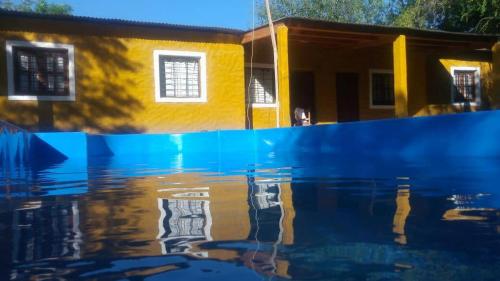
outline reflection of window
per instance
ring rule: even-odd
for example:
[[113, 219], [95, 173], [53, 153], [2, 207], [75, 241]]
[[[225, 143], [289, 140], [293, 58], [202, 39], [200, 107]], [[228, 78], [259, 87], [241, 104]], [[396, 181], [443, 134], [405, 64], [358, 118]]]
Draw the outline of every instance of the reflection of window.
[[275, 99], [274, 72], [273, 68], [253, 68], [252, 73], [250, 73], [250, 68], [247, 68], [245, 72], [247, 87], [250, 82], [247, 95], [252, 103], [252, 104], [257, 105], [275, 105]]
[[249, 178], [249, 205], [250, 207], [249, 214], [251, 225], [251, 229], [249, 235], [249, 239], [264, 242], [274, 242], [280, 239], [281, 231], [280, 222], [284, 214], [281, 206], [280, 195], [280, 185], [276, 183], [256, 183], [253, 178]]
[[462, 103], [466, 102], [473, 103], [480, 101], [480, 69], [475, 67], [452, 67], [453, 82], [452, 93], [452, 103]]
[[395, 105], [394, 96], [394, 76], [392, 71], [388, 70], [370, 70], [370, 93], [371, 101], [370, 105], [375, 108], [380, 107], [380, 108], [387, 107], [391, 108]]
[[14, 100], [74, 100], [74, 73], [73, 75], [74, 63], [73, 46], [69, 45], [35, 42], [7, 41], [7, 46], [9, 73], [9, 99]]
[[204, 53], [173, 51], [155, 51], [155, 68], [156, 90], [156, 102], [206, 102], [206, 97], [205, 85], [206, 83], [206, 57]]
[[188, 252], [191, 248], [191, 243], [198, 241], [208, 241], [212, 240], [210, 233], [211, 225], [211, 216], [209, 206], [209, 201], [203, 200], [184, 200], [158, 199], [159, 208], [161, 215], [159, 224], [160, 230], [158, 237], [161, 241], [162, 249], [163, 254], [172, 253], [179, 253]]
[[13, 245], [12, 258], [14, 262], [25, 262], [57, 257], [74, 258], [80, 258], [80, 247], [82, 235], [79, 228], [79, 210], [77, 201], [46, 205], [41, 202], [29, 202], [20, 208], [16, 209], [13, 213], [12, 227], [14, 240]]
[[279, 192], [279, 188], [278, 184], [256, 184], [254, 193], [255, 201], [256, 208], [261, 210], [270, 208], [279, 205], [279, 200], [278, 196]]

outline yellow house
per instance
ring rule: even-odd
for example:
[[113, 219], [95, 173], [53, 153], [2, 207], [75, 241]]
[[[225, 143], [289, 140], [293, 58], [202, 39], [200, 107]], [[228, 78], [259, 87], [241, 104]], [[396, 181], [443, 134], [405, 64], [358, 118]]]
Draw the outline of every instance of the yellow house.
[[0, 55], [0, 118], [25, 128], [41, 131], [134, 132], [179, 132], [226, 129], [267, 128], [292, 125], [296, 107], [310, 112], [313, 123], [325, 123], [403, 117], [497, 108], [500, 103], [500, 45], [496, 36], [492, 36], [364, 25], [344, 24], [295, 18], [286, 18], [275, 22], [278, 51], [278, 92], [274, 85], [273, 61], [269, 28], [264, 26], [248, 32], [217, 28], [185, 26], [71, 16], [42, 15], [0, 10], [0, 43], [5, 49]]
[[[310, 112], [313, 123], [327, 123], [416, 116], [496, 108], [500, 106], [500, 44], [497, 36], [493, 36], [368, 25], [346, 24], [297, 18], [285, 18], [275, 22], [278, 45], [279, 71], [279, 124], [289, 127], [295, 107], [303, 108]], [[246, 73], [252, 71], [254, 78], [269, 77], [273, 59], [268, 26], [262, 26], [245, 34], [242, 42], [245, 48]], [[276, 125], [276, 103], [271, 102], [267, 104], [253, 104], [248, 110], [251, 126], [255, 128], [272, 127]], [[271, 91], [257, 87], [256, 92], [272, 95]]]

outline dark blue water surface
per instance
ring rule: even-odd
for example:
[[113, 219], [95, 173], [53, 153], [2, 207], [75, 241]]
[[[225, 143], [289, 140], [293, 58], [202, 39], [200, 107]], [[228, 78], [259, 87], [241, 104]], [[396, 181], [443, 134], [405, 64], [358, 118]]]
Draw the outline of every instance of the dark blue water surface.
[[207, 160], [202, 156], [159, 156], [152, 158], [98, 158], [85, 161], [69, 160], [56, 165], [3, 172], [1, 180], [0, 203], [0, 280], [340, 280], [500, 280], [500, 159], [423, 159], [339, 158], [334, 155], [301, 154], [291, 157], [269, 154], [249, 160], [235, 156], [221, 157], [216, 160]]

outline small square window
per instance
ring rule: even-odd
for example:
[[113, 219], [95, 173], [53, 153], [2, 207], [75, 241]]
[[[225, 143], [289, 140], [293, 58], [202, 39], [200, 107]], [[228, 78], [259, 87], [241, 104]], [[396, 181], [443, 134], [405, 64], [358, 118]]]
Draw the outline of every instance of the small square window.
[[273, 68], [253, 68], [251, 71], [248, 67], [245, 72], [246, 83], [247, 87], [247, 96], [251, 103], [255, 106], [275, 105], [275, 85], [274, 72]]
[[155, 69], [156, 91], [156, 102], [206, 102], [206, 61], [204, 53], [169, 51], [155, 51]]
[[453, 67], [451, 72], [453, 77], [452, 92], [452, 103], [479, 103], [481, 99], [480, 86], [480, 69], [475, 67]]
[[75, 100], [74, 70], [74, 48], [70, 45], [41, 42], [7, 41], [8, 83], [8, 90], [9, 100], [40, 100], [63, 101], [71, 101]]
[[395, 103], [394, 86], [394, 76], [392, 71], [388, 70], [370, 70], [370, 106], [374, 108], [390, 108], [394, 107]]

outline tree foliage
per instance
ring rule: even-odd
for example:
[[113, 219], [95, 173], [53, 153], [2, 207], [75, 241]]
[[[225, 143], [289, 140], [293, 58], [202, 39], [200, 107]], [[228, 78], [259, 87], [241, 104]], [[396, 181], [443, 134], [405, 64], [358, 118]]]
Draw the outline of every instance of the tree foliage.
[[14, 3], [13, 1], [9, 0], [0, 0], [0, 8], [9, 10], [13, 10], [27, 12], [32, 12], [46, 14], [62, 14], [67, 15], [72, 13], [72, 7], [67, 4], [61, 4], [51, 3], [46, 0], [23, 0], [19, 2]]
[[[385, 6], [384, 0], [271, 0], [271, 10], [274, 18], [292, 17], [292, 16], [351, 23], [356, 23], [360, 22], [367, 23], [379, 23], [384, 21], [384, 11], [383, 7]], [[267, 17], [263, 0], [259, 2], [260, 7], [259, 12], [259, 19], [262, 23], [267, 22]]]
[[[274, 18], [294, 16], [351, 23], [359, 23], [380, 24], [419, 28], [441, 29], [451, 31], [456, 31], [492, 33], [500, 33], [500, 0], [271, 0], [271, 7]], [[267, 22], [264, 1], [260, 1], [259, 17], [262, 22]]]
[[500, 33], [500, 0], [414, 0], [412, 1], [406, 1], [402, 7], [399, 14], [394, 20], [394, 25], [423, 28], [436, 28], [451, 31], [456, 31], [492, 33]]

